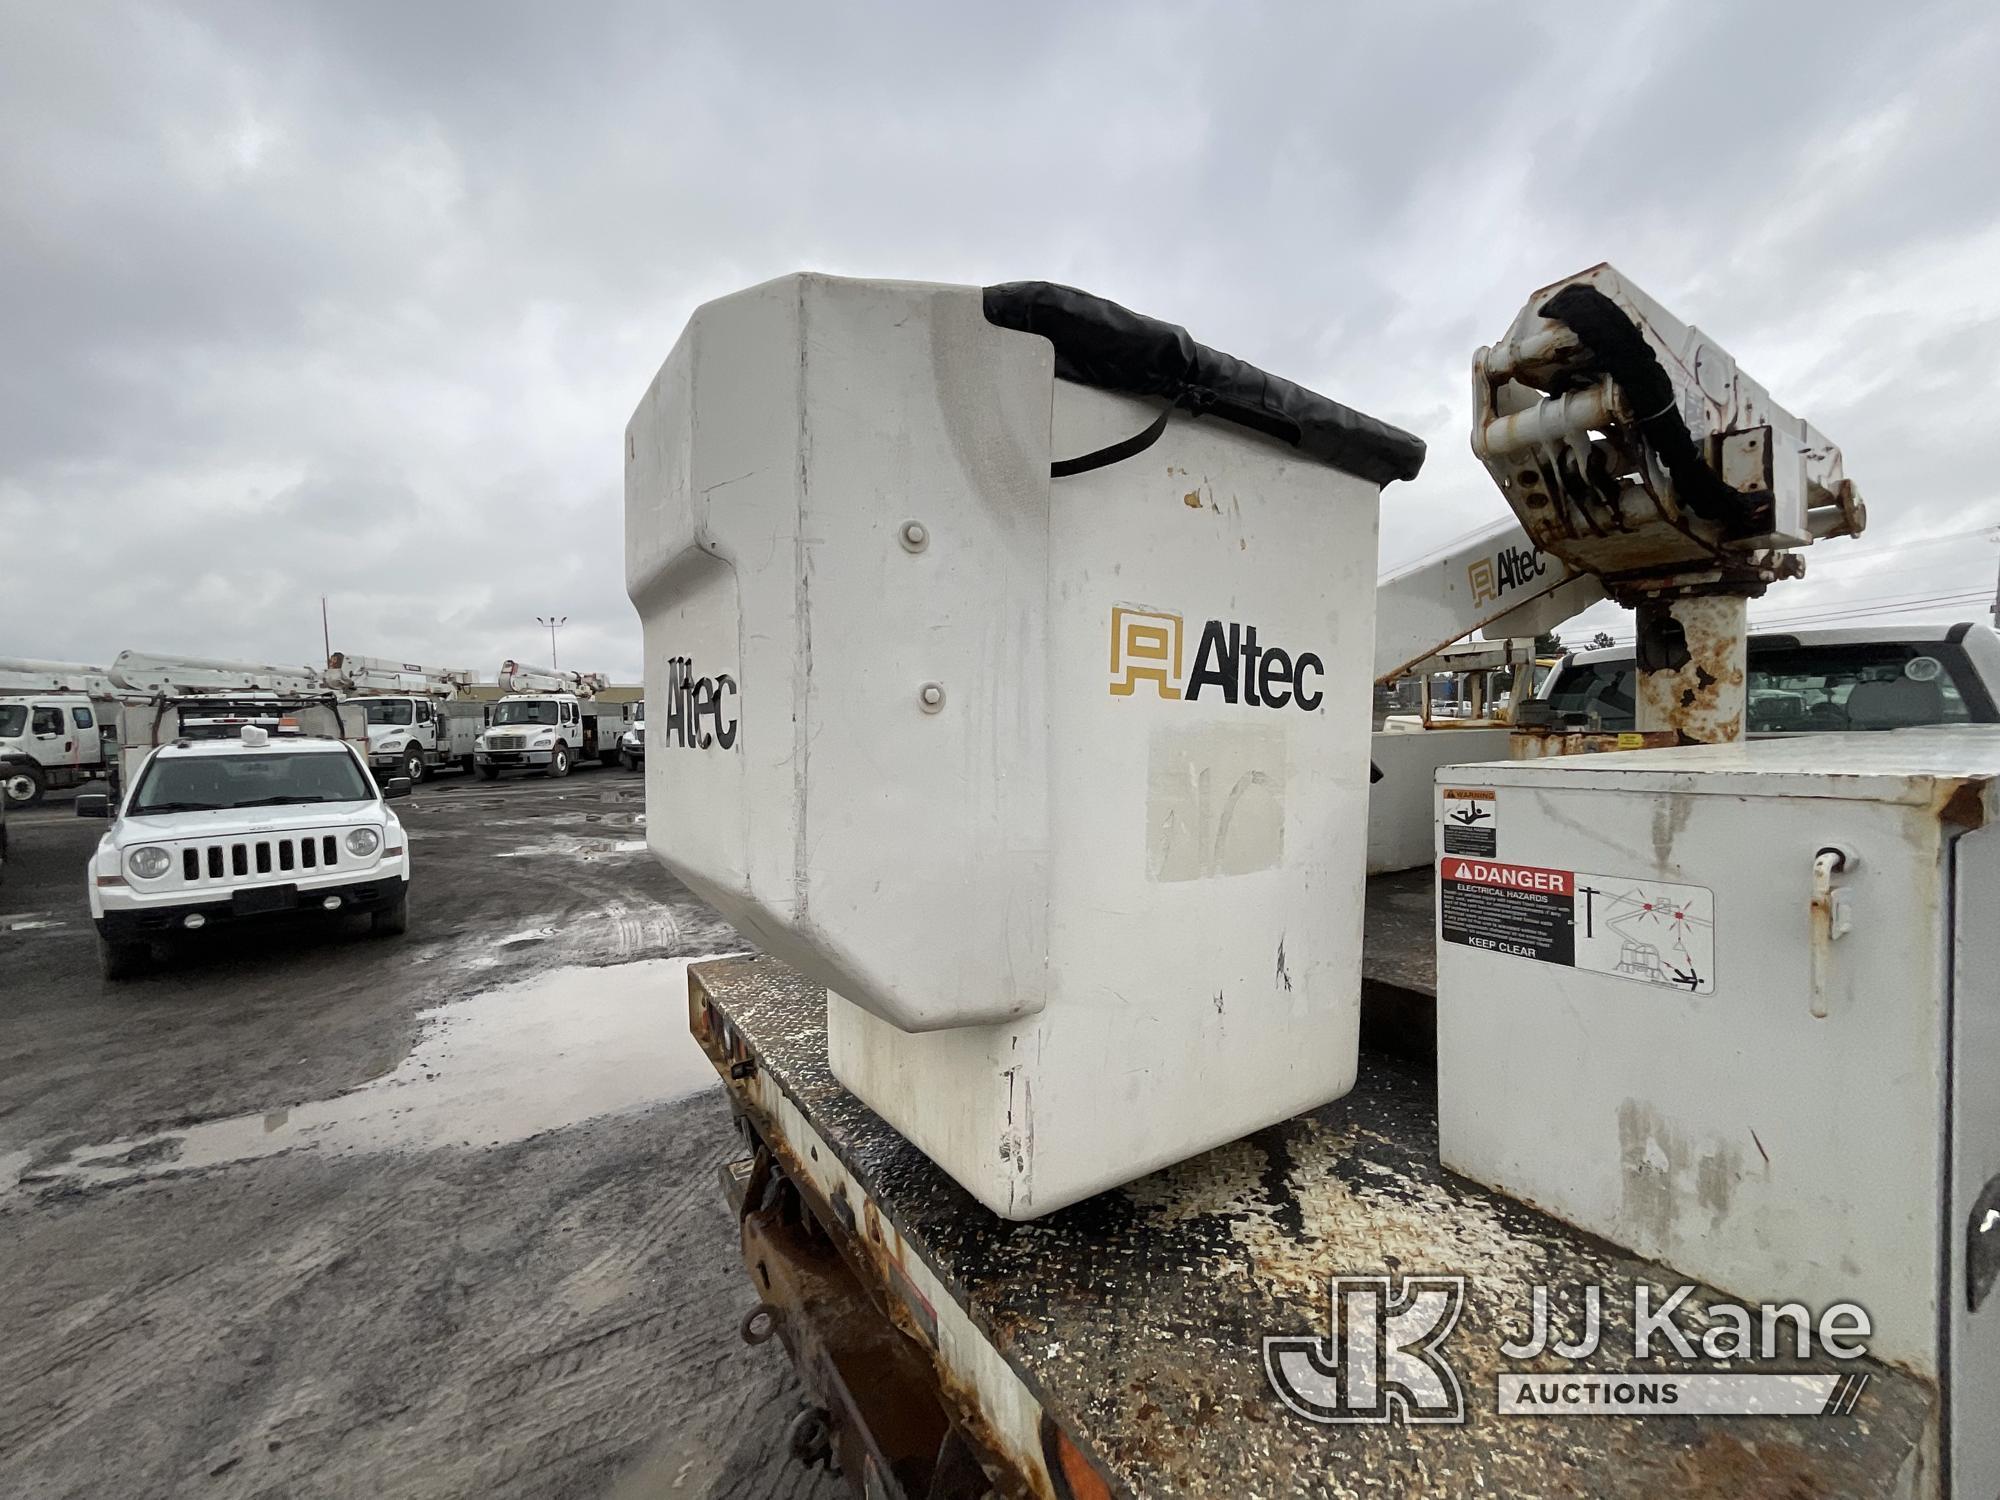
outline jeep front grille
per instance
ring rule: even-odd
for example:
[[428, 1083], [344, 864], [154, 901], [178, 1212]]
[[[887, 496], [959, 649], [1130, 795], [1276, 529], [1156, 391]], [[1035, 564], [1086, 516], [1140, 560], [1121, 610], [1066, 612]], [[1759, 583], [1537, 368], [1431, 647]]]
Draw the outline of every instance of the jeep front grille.
[[330, 834], [284, 835], [184, 845], [180, 853], [183, 883], [211, 886], [276, 873], [315, 871], [336, 867], [340, 861], [338, 835]]

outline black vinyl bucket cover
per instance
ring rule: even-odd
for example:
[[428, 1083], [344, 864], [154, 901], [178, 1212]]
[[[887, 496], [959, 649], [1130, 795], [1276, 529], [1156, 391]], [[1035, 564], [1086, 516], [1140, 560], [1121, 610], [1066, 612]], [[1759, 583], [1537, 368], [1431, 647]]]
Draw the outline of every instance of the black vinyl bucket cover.
[[1416, 478], [1425, 457], [1425, 443], [1419, 438], [1196, 341], [1180, 326], [1137, 314], [1113, 302], [1067, 286], [1045, 282], [1017, 282], [984, 288], [984, 316], [995, 325], [1045, 337], [1054, 345], [1056, 376], [1072, 382], [1126, 394], [1163, 398], [1197, 413], [1235, 422], [1288, 443], [1315, 460], [1379, 485]]

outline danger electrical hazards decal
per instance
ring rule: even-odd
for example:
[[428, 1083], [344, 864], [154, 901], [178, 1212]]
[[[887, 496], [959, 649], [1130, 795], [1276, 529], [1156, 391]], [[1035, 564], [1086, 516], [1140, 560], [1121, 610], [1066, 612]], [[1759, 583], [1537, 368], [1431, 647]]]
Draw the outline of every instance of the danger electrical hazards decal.
[[1713, 894], [1709, 889], [1563, 869], [1543, 868], [1448, 854], [1440, 860], [1440, 930], [1444, 941], [1698, 994], [1714, 993]]

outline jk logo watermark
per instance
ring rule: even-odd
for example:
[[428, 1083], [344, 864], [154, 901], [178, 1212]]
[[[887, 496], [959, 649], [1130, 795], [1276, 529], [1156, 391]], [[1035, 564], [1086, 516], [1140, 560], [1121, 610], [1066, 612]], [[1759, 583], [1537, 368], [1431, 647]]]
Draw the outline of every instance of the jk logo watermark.
[[1405, 1277], [1398, 1288], [1387, 1276], [1332, 1277], [1330, 1301], [1330, 1338], [1268, 1336], [1264, 1341], [1264, 1362], [1272, 1387], [1293, 1412], [1319, 1423], [1462, 1423], [1465, 1417], [1464, 1395], [1456, 1373], [1442, 1352], [1465, 1304], [1464, 1277]]
[[[1638, 1283], [1613, 1319], [1604, 1287], [1586, 1286], [1560, 1304], [1547, 1287], [1533, 1286], [1525, 1320], [1488, 1331], [1500, 1360], [1493, 1409], [1500, 1415], [1842, 1416], [1854, 1412], [1870, 1381], [1868, 1372], [1849, 1369], [1800, 1370], [1799, 1362], [1850, 1362], [1864, 1357], [1871, 1326], [1866, 1311], [1851, 1303], [1831, 1304], [1816, 1315], [1801, 1303], [1694, 1304], [1692, 1286], [1666, 1293]], [[1315, 1423], [1463, 1423], [1467, 1404], [1448, 1346], [1465, 1309], [1468, 1285], [1462, 1276], [1361, 1276], [1331, 1278], [1328, 1336], [1269, 1336], [1262, 1341], [1265, 1370], [1273, 1390], [1290, 1410]], [[1644, 1366], [1618, 1367], [1611, 1329], [1629, 1333], [1629, 1353]], [[1789, 1369], [1756, 1369], [1760, 1360], [1793, 1364]], [[1611, 1355], [1611, 1368], [1580, 1363]]]

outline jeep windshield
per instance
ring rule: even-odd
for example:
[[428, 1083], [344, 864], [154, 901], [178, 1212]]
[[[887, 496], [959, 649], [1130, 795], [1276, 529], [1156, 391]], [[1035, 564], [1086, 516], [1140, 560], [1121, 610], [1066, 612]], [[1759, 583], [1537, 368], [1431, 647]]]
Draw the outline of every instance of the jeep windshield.
[[366, 722], [371, 725], [410, 725], [413, 721], [413, 704], [407, 700], [368, 701], [365, 706]]
[[493, 721], [494, 725], [555, 725], [558, 721], [558, 705], [554, 701], [540, 700], [503, 701], [495, 708]]
[[135, 789], [126, 815], [138, 815], [265, 806], [372, 800], [377, 793], [350, 754], [331, 752], [154, 756]]

